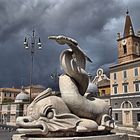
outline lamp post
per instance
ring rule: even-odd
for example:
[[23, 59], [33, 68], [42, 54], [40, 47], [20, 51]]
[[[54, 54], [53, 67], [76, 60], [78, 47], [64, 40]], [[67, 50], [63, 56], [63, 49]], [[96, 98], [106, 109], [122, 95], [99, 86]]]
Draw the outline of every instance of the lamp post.
[[31, 90], [32, 86], [33, 82], [32, 84], [33, 80], [32, 82], [33, 76], [33, 70], [34, 56], [36, 50], [41, 50], [42, 48], [42, 44], [40, 39], [41, 38], [36, 35], [34, 29], [31, 36], [30, 34], [28, 38], [26, 37], [25, 36], [24, 43], [24, 48], [30, 51], [31, 57], [30, 72], [30, 82], [29, 80], [30, 84], [30, 94], [29, 92], [30, 96], [30, 104], [31, 102], [31, 93], [32, 95]]
[[56, 83], [58, 78], [57, 69], [55, 69], [54, 73], [51, 74], [51, 79], [54, 80], [55, 84]]
[[58, 81], [59, 79], [60, 73], [58, 73], [57, 68], [56, 68], [53, 73], [52, 72], [50, 76], [54, 83], [54, 87], [57, 91], [59, 89], [58, 85]]

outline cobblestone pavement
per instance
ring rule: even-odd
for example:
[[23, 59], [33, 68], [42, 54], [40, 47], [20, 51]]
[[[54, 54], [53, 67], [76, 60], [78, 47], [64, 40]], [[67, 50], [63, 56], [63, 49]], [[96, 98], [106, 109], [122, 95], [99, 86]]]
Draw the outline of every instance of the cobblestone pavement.
[[0, 140], [11, 140], [13, 135], [16, 131], [16, 127], [5, 125], [1, 125], [0, 123]]
[[10, 132], [7, 130], [0, 129], [0, 140], [11, 140], [12, 136], [14, 132]]
[[111, 131], [114, 133], [124, 133], [128, 134], [129, 138], [129, 140], [140, 140], [140, 130], [135, 129], [137, 128], [124, 127], [120, 126], [122, 127], [117, 127]]

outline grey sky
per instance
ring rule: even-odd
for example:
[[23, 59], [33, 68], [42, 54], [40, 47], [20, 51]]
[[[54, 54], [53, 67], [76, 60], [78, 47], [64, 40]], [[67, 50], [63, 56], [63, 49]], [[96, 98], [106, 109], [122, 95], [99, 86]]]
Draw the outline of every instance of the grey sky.
[[61, 72], [59, 65], [59, 56], [62, 50], [68, 47], [61, 46], [52, 41], [47, 39], [49, 35], [58, 35], [62, 34], [73, 38], [78, 41], [81, 47], [88, 55], [93, 61], [93, 64], [88, 63], [87, 67], [87, 71], [93, 75], [100, 66], [108, 70], [108, 66], [113, 63], [117, 60], [117, 44], [116, 40], [117, 32], [123, 33], [124, 22], [126, 9], [129, 8], [130, 13], [134, 27], [136, 32], [140, 27], [140, 13], [140, 1], [138, 0], [70, 0], [5, 0], [0, 0], [0, 66], [1, 66], [0, 73], [0, 87], [25, 86], [29, 84], [29, 77], [30, 55], [29, 51], [25, 50], [23, 46], [24, 37], [32, 33], [33, 27], [41, 38], [43, 45], [43, 49], [40, 51], [36, 51], [34, 65], [34, 84], [41, 84], [46, 87], [55, 85], [53, 80], [51, 80], [50, 76], [57, 68], [58, 72]]

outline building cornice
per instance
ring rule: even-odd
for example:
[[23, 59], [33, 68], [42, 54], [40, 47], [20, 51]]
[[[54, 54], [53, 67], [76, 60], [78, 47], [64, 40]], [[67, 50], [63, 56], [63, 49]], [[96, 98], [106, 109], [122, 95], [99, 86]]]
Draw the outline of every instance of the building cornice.
[[112, 108], [113, 111], [124, 111], [122, 110], [127, 111], [127, 110], [130, 111], [139, 111], [140, 109], [140, 108]]
[[116, 94], [110, 95], [110, 98], [113, 99], [126, 98], [131, 98], [140, 97], [140, 92], [136, 92], [134, 93], [130, 93]]
[[140, 92], [135, 92], [133, 93], [121, 93], [110, 95], [109, 95], [98, 97], [104, 99], [105, 97], [105, 99], [107, 98], [110, 99], [108, 98], [113, 99], [126, 98], [130, 97], [128, 98], [140, 97]]
[[110, 66], [110, 72], [112, 72], [119, 69], [119, 67], [122, 71], [123, 68], [129, 68], [134, 67], [134, 64], [136, 68], [136, 66], [140, 66], [140, 58], [139, 58], [137, 59], [136, 59], [132, 61], [128, 61], [124, 63], [117, 64], [112, 66]]
[[122, 41], [120, 40], [126, 39], [130, 37], [136, 38], [140, 39], [140, 37], [133, 35], [128, 35], [128, 36], [117, 39], [117, 41]]
[[0, 88], [0, 92], [4, 92], [17, 93], [21, 92], [21, 89], [9, 88]]

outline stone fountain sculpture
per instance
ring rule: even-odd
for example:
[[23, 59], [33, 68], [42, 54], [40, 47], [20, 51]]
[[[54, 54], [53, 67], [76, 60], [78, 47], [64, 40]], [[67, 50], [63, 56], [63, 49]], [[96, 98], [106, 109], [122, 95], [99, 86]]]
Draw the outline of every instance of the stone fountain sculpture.
[[68, 37], [62, 36], [51, 36], [48, 38], [54, 40], [61, 45], [67, 44], [70, 48], [63, 51], [60, 57], [60, 62], [63, 69], [65, 73], [59, 77], [59, 81], [60, 95], [58, 96], [55, 91], [49, 88], [38, 95], [29, 106], [27, 110], [27, 116], [17, 118], [16, 123], [19, 127], [17, 130], [19, 133], [31, 135], [44, 135], [45, 137], [52, 136], [67, 136], [76, 135], [84, 133], [99, 132], [107, 132], [114, 128], [114, 122], [112, 118], [112, 108], [103, 100], [90, 96], [90, 98], [86, 98], [85, 93], [87, 89], [89, 81], [88, 75], [85, 70], [86, 60], [91, 61], [87, 55], [82, 51], [78, 45], [77, 41]]

